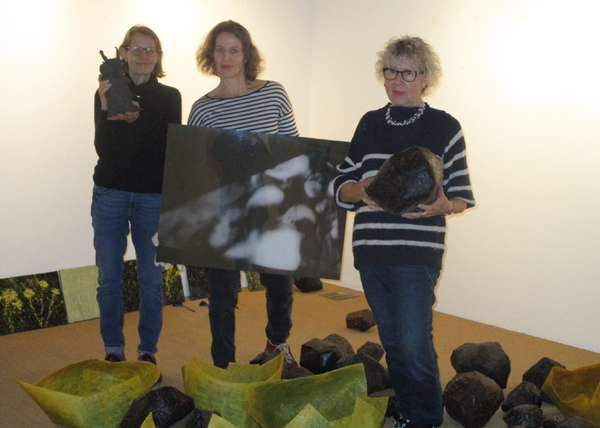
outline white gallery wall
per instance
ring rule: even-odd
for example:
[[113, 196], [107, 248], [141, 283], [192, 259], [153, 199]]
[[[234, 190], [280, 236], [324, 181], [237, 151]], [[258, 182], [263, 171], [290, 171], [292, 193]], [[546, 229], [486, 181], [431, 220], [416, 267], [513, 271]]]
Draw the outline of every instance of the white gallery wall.
[[[382, 106], [387, 102], [384, 91], [374, 76], [375, 54], [391, 36], [418, 35], [430, 42], [439, 53], [445, 73], [440, 90], [428, 100], [433, 107], [448, 111], [461, 122], [466, 136], [472, 181], [478, 207], [449, 220], [445, 265], [438, 291], [438, 311], [600, 352], [600, 330], [597, 326], [600, 312], [600, 233], [595, 224], [600, 208], [600, 125], [600, 89], [594, 79], [600, 64], [596, 53], [600, 39], [600, 29], [595, 21], [600, 9], [594, 1], [478, 0], [372, 0], [218, 0], [128, 1], [34, 0], [27, 2], [5, 0], [0, 11], [0, 40], [3, 50], [0, 108], [0, 279], [94, 264], [90, 210], [93, 167], [97, 159], [93, 147], [93, 94], [96, 88], [101, 48], [111, 56], [130, 25], [142, 22], [157, 31], [164, 45], [165, 84], [177, 87], [183, 94], [184, 124], [192, 103], [218, 83], [196, 72], [194, 53], [201, 39], [212, 26], [225, 19], [236, 19], [248, 28], [265, 57], [267, 68], [262, 77], [283, 82], [292, 100], [302, 136], [349, 141], [362, 114]], [[347, 244], [341, 285], [360, 290], [360, 282], [352, 264], [351, 247]]]

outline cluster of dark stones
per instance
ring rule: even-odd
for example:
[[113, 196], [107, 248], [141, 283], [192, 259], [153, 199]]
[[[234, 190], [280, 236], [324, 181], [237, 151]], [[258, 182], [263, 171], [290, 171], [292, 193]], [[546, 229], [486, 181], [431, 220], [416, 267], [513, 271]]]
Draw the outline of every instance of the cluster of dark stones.
[[[341, 335], [331, 334], [323, 339], [315, 338], [303, 344], [301, 350], [299, 363], [300, 367], [293, 368], [285, 366], [282, 373], [282, 379], [290, 379], [321, 374], [344, 367], [356, 364], [364, 364], [368, 393], [372, 394], [390, 388], [387, 371], [380, 362], [385, 352], [380, 344], [368, 341], [355, 351], [349, 341]], [[262, 353], [250, 362], [253, 364], [263, 364], [274, 356]]]
[[139, 428], [151, 412], [156, 428], [207, 428], [214, 413], [219, 414], [220, 413], [206, 410], [196, 409], [192, 398], [173, 387], [166, 386], [152, 391], [134, 401], [119, 426], [119, 428]]
[[444, 403], [447, 414], [467, 428], [480, 428], [485, 426], [500, 407], [504, 413], [503, 418], [508, 427], [543, 428], [594, 428], [581, 417], [572, 415], [565, 417], [555, 407], [545, 413], [541, 407], [543, 401], [550, 402], [540, 389], [554, 366], [565, 366], [549, 358], [543, 358], [523, 374], [522, 383], [515, 387], [504, 399], [504, 393], [511, 370], [510, 360], [498, 342], [487, 342], [485, 343], [467, 343], [454, 350], [451, 356], [451, 363], [457, 374], [447, 385], [444, 391]]

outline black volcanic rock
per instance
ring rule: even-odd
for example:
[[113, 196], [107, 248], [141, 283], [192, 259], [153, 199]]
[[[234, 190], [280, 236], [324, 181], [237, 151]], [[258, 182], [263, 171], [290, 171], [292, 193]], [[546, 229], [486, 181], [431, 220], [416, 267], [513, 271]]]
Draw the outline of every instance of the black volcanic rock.
[[468, 373], [461, 373], [456, 375], [447, 385], [443, 394], [447, 414], [460, 423], [466, 428], [481, 428], [485, 426], [499, 408], [504, 398], [503, 391], [495, 381], [477, 371], [473, 371]]
[[443, 163], [441, 159], [429, 150], [418, 146], [412, 146], [392, 156], [385, 161], [373, 180], [365, 191], [380, 207], [393, 214], [403, 214], [407, 212], [419, 210], [418, 205], [431, 203], [436, 199], [443, 180]]
[[314, 338], [301, 346], [300, 365], [315, 374], [320, 374], [337, 369], [337, 362], [342, 356], [338, 346], [317, 338]]
[[535, 405], [526, 404], [514, 407], [504, 415], [503, 419], [510, 428], [519, 425], [528, 428], [539, 428], [542, 426], [543, 416], [543, 412], [541, 408]]
[[361, 331], [368, 331], [372, 327], [376, 325], [376, 322], [373, 315], [372, 311], [368, 309], [363, 309], [365, 310], [356, 311], [348, 314], [346, 318], [346, 324], [348, 328], [355, 329]]
[[486, 342], [484, 343], [467, 343], [454, 350], [451, 356], [451, 363], [457, 373], [466, 373], [472, 371], [477, 371], [496, 381], [502, 389], [506, 388], [511, 369], [510, 359], [498, 342]]
[[156, 428], [167, 428], [185, 417], [195, 409], [193, 398], [170, 386], [166, 386], [150, 392], [134, 401], [121, 422], [119, 428], [139, 428], [150, 413], [152, 412], [154, 421]]
[[[545, 357], [541, 359], [523, 374], [523, 381], [527, 381], [534, 384], [541, 389], [549, 374], [553, 367], [558, 366], [559, 367], [566, 368], [564, 365], [549, 358]], [[541, 396], [543, 401], [550, 403], [550, 399], [542, 392]]]
[[322, 281], [318, 278], [312, 278], [302, 277], [300, 278], [294, 278], [294, 285], [303, 293], [318, 291], [323, 289]]
[[367, 382], [367, 393], [370, 394], [386, 389], [386, 373], [384, 368], [380, 363], [364, 353], [359, 353], [355, 354], [349, 355], [340, 359], [337, 364], [337, 368], [340, 368], [356, 364], [364, 364], [365, 375]]
[[380, 361], [383, 356], [384, 356], [385, 352], [383, 348], [380, 344], [374, 342], [368, 341], [358, 348], [357, 353], [364, 353], [368, 355], [377, 361]]
[[336, 334], [331, 334], [324, 338], [323, 341], [330, 343], [339, 347], [340, 353], [340, 357], [342, 357], [355, 354], [354, 350], [351, 344], [347, 339], [340, 335]]
[[532, 404], [540, 407], [542, 403], [541, 395], [541, 391], [537, 386], [530, 382], [524, 381], [512, 390], [508, 395], [502, 404], [502, 410], [506, 412], [519, 405], [528, 404]]

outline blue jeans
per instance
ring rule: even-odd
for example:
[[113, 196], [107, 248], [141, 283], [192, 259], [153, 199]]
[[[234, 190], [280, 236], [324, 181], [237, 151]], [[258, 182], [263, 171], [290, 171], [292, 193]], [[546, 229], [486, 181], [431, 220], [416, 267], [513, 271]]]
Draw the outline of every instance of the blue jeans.
[[[240, 285], [240, 271], [206, 268], [209, 290], [209, 316], [212, 338], [211, 353], [215, 367], [226, 368], [230, 362], [235, 362], [235, 310], [238, 300], [238, 292]], [[266, 303], [268, 319], [266, 330], [267, 338], [273, 343], [280, 343], [286, 341], [292, 326], [291, 315], [293, 296], [293, 277], [283, 275], [260, 273], [261, 283], [266, 287]]]
[[443, 401], [436, 354], [433, 344], [432, 327], [432, 308], [435, 301], [434, 290], [440, 273], [439, 269], [415, 265], [358, 265], [364, 291], [377, 323], [381, 342], [386, 352], [386, 358], [392, 382], [394, 386], [398, 408], [402, 416], [416, 423], [440, 426], [443, 420]]
[[154, 265], [156, 248], [151, 239], [157, 231], [161, 205], [161, 195], [129, 192], [106, 188], [95, 185], [91, 210], [94, 233], [94, 245], [96, 252], [96, 264], [99, 271], [97, 297], [100, 313], [101, 334], [104, 342], [106, 353], [123, 353], [125, 344], [123, 329], [124, 312], [122, 291], [124, 264], [124, 255], [126, 251], [127, 239], [131, 227], [131, 234], [137, 257], [137, 276], [140, 287], [140, 315], [138, 328], [140, 343], [137, 349], [139, 353], [156, 353], [156, 346], [162, 325], [163, 290], [162, 267]]

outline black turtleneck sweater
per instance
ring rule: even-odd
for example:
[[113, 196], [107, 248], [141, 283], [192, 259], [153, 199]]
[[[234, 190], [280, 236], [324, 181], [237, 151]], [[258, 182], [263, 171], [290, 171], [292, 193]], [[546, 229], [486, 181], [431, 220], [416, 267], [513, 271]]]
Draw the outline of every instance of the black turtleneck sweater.
[[97, 90], [95, 96], [95, 147], [99, 158], [93, 176], [96, 185], [108, 188], [139, 193], [161, 193], [164, 167], [168, 123], [181, 124], [182, 114], [181, 95], [177, 89], [161, 84], [153, 74], [148, 82], [138, 85], [130, 82], [129, 86], [141, 108], [139, 117], [133, 122], [107, 120], [107, 110], [101, 110], [100, 96]]

